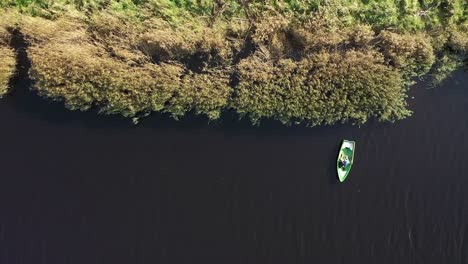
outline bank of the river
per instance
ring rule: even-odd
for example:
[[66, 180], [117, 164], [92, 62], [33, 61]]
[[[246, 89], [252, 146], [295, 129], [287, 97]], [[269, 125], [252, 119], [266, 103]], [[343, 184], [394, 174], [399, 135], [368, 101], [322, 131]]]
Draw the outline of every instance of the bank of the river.
[[31, 63], [30, 77], [35, 81], [34, 88], [42, 97], [63, 102], [68, 109], [88, 110], [93, 107], [106, 114], [118, 114], [136, 120], [153, 112], [167, 113], [177, 119], [190, 112], [206, 116], [211, 120], [218, 119], [223, 111], [233, 111], [255, 123], [265, 118], [278, 120], [285, 124], [303, 124], [311, 126], [344, 122], [361, 124], [372, 118], [382, 121], [394, 121], [408, 117], [411, 113], [407, 106], [407, 92], [414, 78], [430, 75], [436, 83], [441, 81], [452, 71], [462, 66], [468, 51], [467, 3], [463, 0], [445, 1], [360, 1], [352, 3], [345, 1], [322, 2], [318, 1], [173, 1], [165, 0], [143, 1], [10, 1], [2, 1], [0, 32], [0, 55], [5, 62], [0, 69], [0, 90], [3, 95], [14, 70], [12, 63], [14, 46], [9, 45], [12, 34], [25, 40], [27, 55]]

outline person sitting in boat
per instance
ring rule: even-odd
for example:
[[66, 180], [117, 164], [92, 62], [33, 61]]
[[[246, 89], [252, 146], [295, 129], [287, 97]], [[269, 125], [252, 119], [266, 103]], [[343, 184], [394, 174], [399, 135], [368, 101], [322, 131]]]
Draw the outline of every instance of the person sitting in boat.
[[350, 163], [349, 158], [348, 160], [348, 156], [345, 155], [344, 158], [341, 159], [341, 167], [344, 168]]

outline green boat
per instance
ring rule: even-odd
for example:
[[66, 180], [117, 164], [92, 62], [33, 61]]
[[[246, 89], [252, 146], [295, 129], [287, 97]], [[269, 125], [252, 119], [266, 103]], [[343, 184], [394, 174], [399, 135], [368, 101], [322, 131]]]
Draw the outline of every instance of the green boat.
[[337, 161], [337, 171], [340, 182], [343, 182], [347, 177], [352, 167], [353, 161], [354, 161], [355, 143], [354, 141], [343, 140], [338, 156]]

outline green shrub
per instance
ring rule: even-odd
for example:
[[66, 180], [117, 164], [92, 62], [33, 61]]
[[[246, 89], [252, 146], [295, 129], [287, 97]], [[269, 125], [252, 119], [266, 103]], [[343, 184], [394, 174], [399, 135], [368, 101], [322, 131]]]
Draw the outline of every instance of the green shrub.
[[406, 77], [422, 76], [428, 72], [432, 67], [435, 61], [434, 51], [429, 38], [426, 34], [420, 33], [414, 34], [406, 33], [400, 34], [385, 30], [381, 32], [380, 37], [381, 41], [380, 44], [386, 59], [389, 64], [403, 71]]
[[445, 53], [439, 58], [435, 67], [431, 74], [433, 86], [434, 85], [436, 86], [441, 84], [444, 80], [448, 78], [451, 74], [452, 73], [463, 65], [463, 61], [461, 60], [460, 60], [459, 56], [453, 54]]
[[253, 123], [257, 123], [263, 118], [274, 118], [285, 124], [298, 123], [304, 123], [311, 126], [341, 122], [365, 123], [371, 116], [383, 121], [392, 121], [404, 118], [409, 115], [410, 111], [406, 109], [405, 92], [402, 79], [398, 72], [385, 65], [382, 56], [375, 52], [350, 51], [345, 53], [332, 53], [322, 52], [297, 62], [287, 59], [281, 60], [274, 64], [253, 57], [243, 60], [238, 67], [240, 82], [235, 92], [232, 107], [243, 116], [248, 116]]
[[456, 53], [460, 55], [467, 55], [468, 53], [468, 22], [465, 23], [460, 25], [454, 26], [451, 27], [449, 31], [450, 36], [449, 39], [448, 44], [451, 49]]
[[444, 81], [453, 72], [463, 66], [464, 62], [466, 63], [468, 56], [468, 24], [467, 23], [459, 25], [452, 25], [445, 33], [443, 40], [444, 40], [443, 44], [445, 48], [441, 48], [439, 54], [436, 65], [431, 73], [434, 85], [438, 85]]
[[219, 113], [226, 103], [230, 90], [227, 85], [228, 81], [217, 74], [197, 74], [185, 75], [183, 66], [175, 64], [165, 64], [157, 65], [149, 63], [135, 67], [106, 56], [104, 51], [92, 46], [87, 47], [79, 46], [50, 44], [37, 48], [30, 49], [33, 66], [31, 74], [36, 81], [36, 87], [40, 95], [57, 100], [63, 100], [68, 108], [86, 110], [95, 105], [99, 107], [102, 113], [111, 114], [120, 114], [127, 117], [134, 117], [140, 114], [156, 111], [163, 111], [171, 113], [175, 116], [180, 116], [187, 111], [195, 110], [198, 114], [205, 114], [209, 117], [214, 119], [219, 117]]
[[[124, 38], [118, 39], [125, 36], [125, 25], [121, 26], [120, 36], [112, 34], [118, 29], [111, 29], [108, 25], [98, 28], [92, 27], [88, 28], [77, 20], [66, 18], [53, 22], [38, 18], [30, 18], [23, 20], [24, 31], [32, 44], [28, 50], [32, 63], [31, 75], [36, 82], [36, 89], [40, 95], [55, 100], [64, 101], [67, 108], [74, 110], [86, 110], [94, 106], [98, 107], [100, 112], [108, 114], [120, 114], [127, 117], [135, 117], [154, 111], [170, 112], [174, 117], [182, 116], [186, 111], [194, 111], [199, 114], [204, 114], [213, 119], [219, 118], [219, 113], [227, 103], [230, 93], [228, 73], [222, 70], [211, 70], [200, 74], [192, 72], [183, 65], [175, 61], [162, 62], [158, 64], [154, 63], [137, 49], [132, 50], [128, 45], [133, 42]], [[109, 43], [119, 47], [120, 52], [109, 52]], [[55, 30], [36, 31], [36, 27]], [[96, 40], [102, 41], [96, 44]]]
[[231, 87], [229, 85], [229, 76], [227, 71], [214, 70], [206, 73], [190, 73], [182, 76], [180, 85], [176, 91], [175, 95], [171, 99], [166, 106], [165, 112], [171, 113], [173, 117], [177, 119], [189, 111], [195, 111], [196, 114], [202, 114], [213, 120], [220, 118], [220, 114], [226, 107], [232, 91]]
[[399, 11], [395, 1], [391, 0], [374, 1], [368, 1], [367, 0], [368, 4], [361, 5], [359, 9], [357, 10], [356, 15], [360, 21], [381, 28], [385, 28], [398, 25]]

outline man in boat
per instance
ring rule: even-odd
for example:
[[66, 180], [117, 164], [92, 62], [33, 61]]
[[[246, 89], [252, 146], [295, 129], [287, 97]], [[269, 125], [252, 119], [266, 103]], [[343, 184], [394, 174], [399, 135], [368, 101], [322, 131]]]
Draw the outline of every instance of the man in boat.
[[340, 161], [341, 161], [341, 168], [344, 168], [342, 169], [346, 168], [346, 167], [350, 162], [347, 155], [344, 155], [344, 159], [343, 157]]

